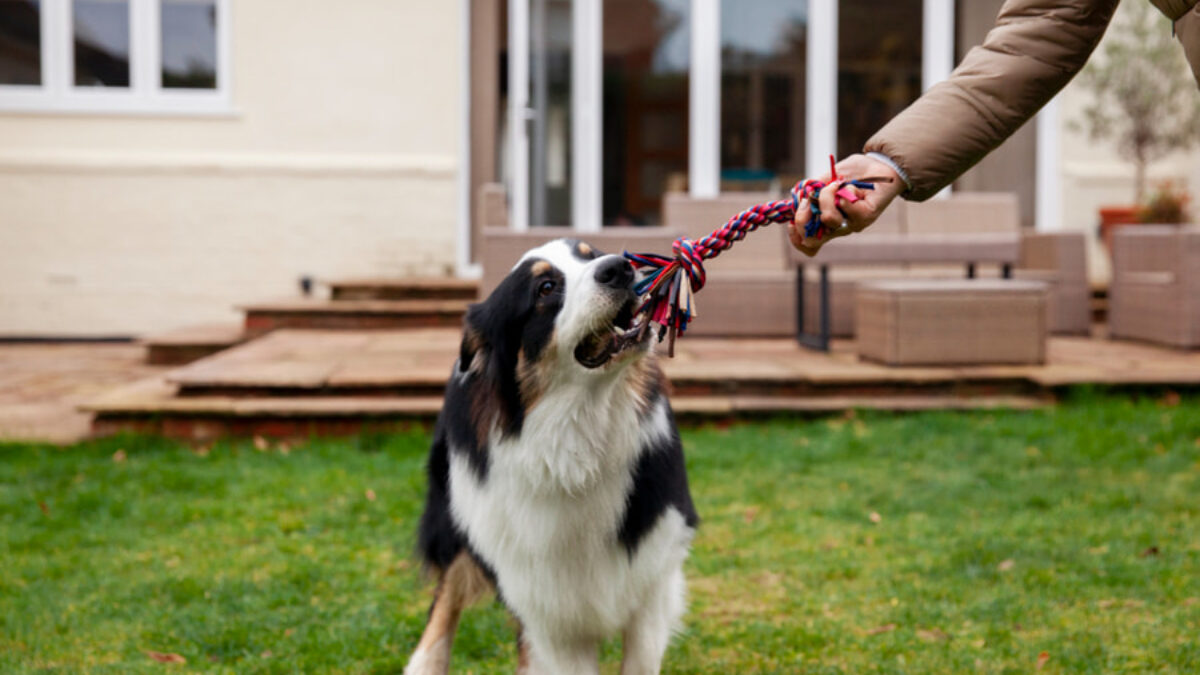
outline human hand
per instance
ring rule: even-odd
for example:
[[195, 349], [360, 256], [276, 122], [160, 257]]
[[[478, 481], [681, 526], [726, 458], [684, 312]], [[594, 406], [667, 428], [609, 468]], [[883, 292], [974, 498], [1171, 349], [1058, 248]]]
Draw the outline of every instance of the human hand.
[[[859, 180], [874, 183], [874, 190], [865, 190], [848, 185], [844, 187], [860, 198], [854, 203], [843, 200], [839, 206], [835, 201], [835, 194], [842, 187], [840, 182], [829, 185], [822, 189], [818, 199], [821, 212], [821, 220], [826, 227], [824, 236], [820, 238], [805, 236], [805, 226], [811, 214], [808, 199], [801, 199], [794, 221], [787, 226], [790, 242], [805, 255], [812, 256], [829, 240], [863, 230], [877, 220], [890, 204], [905, 188], [905, 184], [896, 171], [886, 164], [863, 154], [854, 154], [835, 164], [840, 181]], [[823, 182], [832, 180], [832, 176], [828, 174], [820, 178]]]

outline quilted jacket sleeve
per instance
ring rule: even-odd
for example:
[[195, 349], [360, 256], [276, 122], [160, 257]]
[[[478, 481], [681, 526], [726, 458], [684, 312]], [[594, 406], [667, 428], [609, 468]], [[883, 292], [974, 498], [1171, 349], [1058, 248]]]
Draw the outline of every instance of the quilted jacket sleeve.
[[928, 199], [983, 158], [1017, 130], [1070, 81], [1083, 66], [1104, 33], [1120, 0], [1008, 0], [1002, 8], [995, 27], [990, 31], [982, 45], [971, 50], [947, 80], [936, 85], [874, 135], [865, 145], [865, 152], [879, 152], [893, 159], [906, 173], [912, 188], [903, 197], [916, 201]]

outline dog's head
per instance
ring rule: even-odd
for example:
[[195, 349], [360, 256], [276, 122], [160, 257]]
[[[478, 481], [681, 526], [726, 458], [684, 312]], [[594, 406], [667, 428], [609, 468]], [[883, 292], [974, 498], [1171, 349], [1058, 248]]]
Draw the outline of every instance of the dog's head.
[[578, 240], [560, 239], [528, 251], [487, 299], [468, 310], [458, 367], [461, 374], [474, 374], [491, 386], [480, 388], [495, 400], [476, 401], [478, 405], [499, 411], [504, 431], [519, 431], [524, 412], [557, 383], [588, 378], [618, 378], [640, 370], [630, 367], [644, 359], [649, 352], [649, 331], [640, 339], [629, 336], [638, 299], [634, 292], [635, 272], [627, 260], [618, 255], [606, 255]]

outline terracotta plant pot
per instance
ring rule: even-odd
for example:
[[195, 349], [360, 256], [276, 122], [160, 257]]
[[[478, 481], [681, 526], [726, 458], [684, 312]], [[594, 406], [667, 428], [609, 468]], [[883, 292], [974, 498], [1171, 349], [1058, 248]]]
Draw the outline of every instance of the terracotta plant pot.
[[1111, 252], [1113, 232], [1120, 227], [1138, 224], [1138, 207], [1130, 205], [1131, 206], [1113, 206], [1101, 207], [1099, 211], [1100, 216], [1099, 235], [1106, 249]]

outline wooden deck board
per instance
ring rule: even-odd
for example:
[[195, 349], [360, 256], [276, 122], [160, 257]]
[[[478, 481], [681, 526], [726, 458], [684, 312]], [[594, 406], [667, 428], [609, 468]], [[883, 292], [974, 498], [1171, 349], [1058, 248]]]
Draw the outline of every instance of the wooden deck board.
[[[1188, 352], [1135, 343], [1069, 337], [1050, 339], [1049, 359], [1045, 365], [894, 368], [862, 361], [845, 351], [824, 354], [803, 349], [790, 340], [684, 339], [678, 343], [676, 359], [662, 358], [663, 368], [672, 381], [798, 383], [818, 387], [861, 385], [920, 385], [1024, 381], [1038, 387], [1056, 387], [1077, 384], [1147, 384], [1191, 386], [1200, 384], [1200, 352]], [[282, 330], [170, 372], [169, 380], [182, 386], [328, 388], [418, 384], [424, 386], [444, 382], [456, 357], [461, 336], [453, 328], [394, 331], [359, 331]]]

